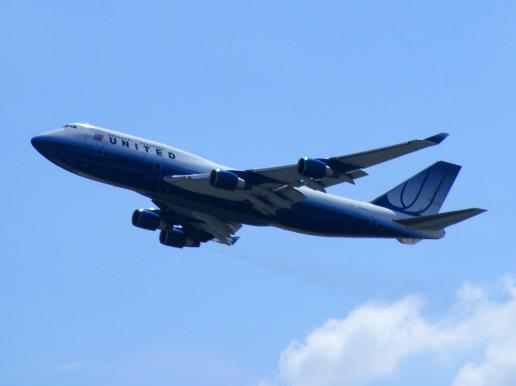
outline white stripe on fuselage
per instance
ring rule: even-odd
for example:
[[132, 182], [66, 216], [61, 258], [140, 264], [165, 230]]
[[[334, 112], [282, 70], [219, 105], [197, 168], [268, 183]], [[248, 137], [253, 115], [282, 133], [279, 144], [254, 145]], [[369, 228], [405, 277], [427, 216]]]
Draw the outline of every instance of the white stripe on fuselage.
[[[139, 152], [143, 155], [147, 155], [168, 160], [176, 160], [183, 163], [190, 163], [197, 168], [201, 167], [207, 171], [218, 168], [225, 169], [229, 168], [213, 162], [191, 153], [154, 141], [124, 133], [94, 126], [81, 124], [82, 128], [91, 135], [87, 136], [87, 141], [91, 141], [90, 144], [95, 144], [94, 134], [102, 134], [106, 137], [102, 140], [106, 146], [116, 146], [123, 149], [122, 140], [129, 142], [129, 148]], [[117, 140], [115, 145], [110, 141], [110, 137]]]

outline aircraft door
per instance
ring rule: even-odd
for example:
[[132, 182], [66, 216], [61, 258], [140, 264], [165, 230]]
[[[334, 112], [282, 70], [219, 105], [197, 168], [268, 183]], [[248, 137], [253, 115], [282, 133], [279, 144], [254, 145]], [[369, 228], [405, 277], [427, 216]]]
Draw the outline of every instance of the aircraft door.
[[106, 138], [104, 134], [96, 133], [93, 138], [94, 140], [94, 155], [97, 157], [103, 157], [105, 154], [105, 142]]
[[164, 164], [162, 160], [157, 160], [154, 165], [156, 176], [158, 180], [158, 187], [160, 191], [162, 189], [163, 179], [165, 171], [165, 169]]
[[146, 178], [149, 184], [155, 188], [160, 189], [162, 179], [164, 170], [164, 166], [162, 160], [158, 158], [154, 155], [149, 154], [147, 157], [148, 173], [146, 174]]
[[145, 154], [146, 162], [145, 161], [147, 171], [145, 174], [145, 179], [148, 184], [154, 188], [152, 189], [162, 190], [163, 186], [163, 178], [166, 173], [167, 175], [167, 166], [165, 156], [166, 152], [163, 148], [152, 145], [150, 145], [148, 150]]

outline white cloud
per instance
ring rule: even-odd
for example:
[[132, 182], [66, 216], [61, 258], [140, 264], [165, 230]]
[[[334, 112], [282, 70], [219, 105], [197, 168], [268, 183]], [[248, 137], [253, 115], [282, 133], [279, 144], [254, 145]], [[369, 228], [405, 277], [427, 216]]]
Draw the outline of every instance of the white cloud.
[[331, 319], [311, 332], [302, 342], [294, 341], [284, 350], [280, 357], [278, 373], [274, 384], [294, 386], [354, 386], [389, 377], [398, 371], [401, 362], [417, 354], [432, 354], [442, 361], [436, 361], [435, 366], [446, 364], [457, 368], [455, 379], [449, 382], [454, 386], [495, 386], [516, 385], [516, 289], [512, 276], [506, 276], [498, 283], [505, 300], [495, 301], [486, 289], [467, 283], [457, 291], [455, 303], [444, 317], [436, 321], [430, 321], [422, 315], [423, 302], [420, 297], [412, 295], [391, 303], [377, 302], [362, 305], [351, 312], [343, 319]]
[[478, 364], [468, 363], [461, 368], [452, 386], [482, 386], [486, 385], [507, 386], [514, 386], [516, 383], [516, 341], [511, 336], [512, 341], [503, 343], [497, 342], [488, 346], [485, 360]]

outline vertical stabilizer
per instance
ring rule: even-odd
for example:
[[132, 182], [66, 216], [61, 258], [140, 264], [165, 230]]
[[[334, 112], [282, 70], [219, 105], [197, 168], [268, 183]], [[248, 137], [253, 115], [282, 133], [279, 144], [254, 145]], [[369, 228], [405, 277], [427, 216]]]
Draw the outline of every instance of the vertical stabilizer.
[[377, 205], [412, 216], [424, 216], [438, 213], [461, 168], [461, 166], [442, 161], [439, 161], [372, 201], [371, 203]]

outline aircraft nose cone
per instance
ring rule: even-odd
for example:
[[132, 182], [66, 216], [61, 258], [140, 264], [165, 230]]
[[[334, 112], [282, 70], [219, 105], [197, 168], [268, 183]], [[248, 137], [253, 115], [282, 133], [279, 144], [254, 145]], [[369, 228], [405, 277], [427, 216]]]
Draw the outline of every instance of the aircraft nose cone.
[[51, 143], [50, 137], [49, 139], [47, 135], [39, 135], [32, 138], [31, 141], [32, 146], [39, 152], [44, 155], [46, 149], [47, 151], [49, 146]]
[[42, 136], [36, 136], [31, 139], [31, 143], [35, 149], [38, 149], [39, 145], [40, 146], [43, 141]]
[[39, 151], [42, 146], [42, 144], [44, 141], [43, 136], [39, 135], [37, 136], [36, 136], [31, 139], [31, 143], [34, 148]]
[[41, 154], [47, 158], [53, 155], [61, 149], [66, 143], [66, 139], [63, 134], [60, 130], [56, 130], [48, 132], [36, 136], [31, 139], [31, 143], [34, 148]]
[[82, 148], [80, 142], [71, 138], [70, 133], [63, 129], [58, 129], [43, 133], [33, 137], [31, 141], [32, 146], [45, 158], [57, 165], [66, 169], [77, 161], [78, 154], [81, 154]]

